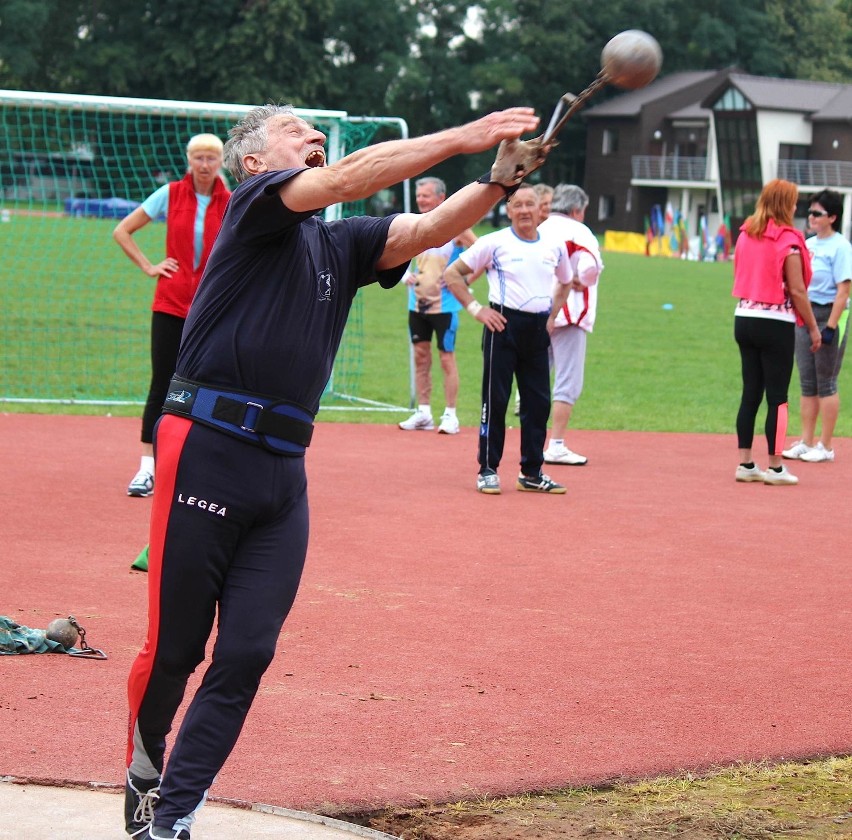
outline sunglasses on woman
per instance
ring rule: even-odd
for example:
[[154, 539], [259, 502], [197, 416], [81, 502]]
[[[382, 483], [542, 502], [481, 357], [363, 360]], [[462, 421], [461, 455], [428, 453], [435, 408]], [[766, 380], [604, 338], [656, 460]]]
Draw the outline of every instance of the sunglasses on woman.
[[809, 210], [807, 215], [814, 217], [822, 217], [828, 215], [826, 211], [818, 210]]

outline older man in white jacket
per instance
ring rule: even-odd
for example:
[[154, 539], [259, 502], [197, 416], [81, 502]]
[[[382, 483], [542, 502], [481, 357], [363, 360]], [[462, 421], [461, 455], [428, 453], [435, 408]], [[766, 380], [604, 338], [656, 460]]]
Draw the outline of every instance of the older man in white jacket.
[[598, 294], [597, 281], [603, 268], [598, 242], [591, 230], [583, 222], [589, 197], [579, 186], [560, 184], [555, 188], [549, 217], [540, 224], [539, 231], [543, 237], [555, 238], [566, 244], [575, 273], [568, 299], [557, 316], [551, 338], [552, 363], [554, 372], [551, 436], [543, 458], [549, 464], [586, 465], [587, 458], [569, 449], [564, 440], [574, 405], [583, 388], [587, 333], [592, 332], [595, 320]]

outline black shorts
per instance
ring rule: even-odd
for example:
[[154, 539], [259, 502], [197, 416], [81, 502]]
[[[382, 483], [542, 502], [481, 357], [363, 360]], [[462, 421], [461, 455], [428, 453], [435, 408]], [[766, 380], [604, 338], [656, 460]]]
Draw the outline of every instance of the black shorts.
[[412, 343], [431, 342], [433, 331], [437, 337], [437, 345], [440, 352], [454, 352], [458, 323], [458, 312], [433, 314], [423, 314], [413, 311], [409, 311], [409, 330]]

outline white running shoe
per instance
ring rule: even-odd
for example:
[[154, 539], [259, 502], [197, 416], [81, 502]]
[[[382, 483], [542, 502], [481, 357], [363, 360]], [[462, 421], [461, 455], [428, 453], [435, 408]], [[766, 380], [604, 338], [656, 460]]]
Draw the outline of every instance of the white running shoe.
[[550, 464], [563, 464], [580, 466], [586, 465], [588, 459], [584, 456], [574, 452], [563, 445], [552, 446], [552, 445], [545, 450], [544, 455], [544, 462]]
[[794, 485], [798, 483], [798, 478], [789, 472], [786, 467], [782, 465], [780, 472], [769, 467], [764, 474], [764, 483], [768, 485]]
[[800, 456], [800, 460], [813, 463], [826, 462], [833, 462], [835, 457], [835, 453], [833, 449], [826, 449], [821, 441]]
[[423, 412], [418, 409], [406, 420], [399, 423], [399, 428], [406, 431], [421, 430], [434, 430], [434, 422], [432, 416]]
[[764, 482], [765, 478], [765, 474], [756, 464], [749, 468], [741, 464], [737, 466], [735, 474], [735, 480], [738, 482]]
[[804, 458], [802, 456], [815, 448], [808, 445], [802, 440], [799, 440], [788, 449], [782, 451], [782, 457], [786, 459], [796, 460]]
[[460, 429], [459, 422], [457, 416], [453, 416], [446, 413], [441, 416], [441, 421], [438, 428], [438, 433], [443, 434], [454, 435], [459, 433]]
[[152, 474], [145, 470], [139, 470], [132, 480], [127, 489], [127, 495], [133, 497], [145, 497], [149, 496], [153, 493], [154, 485], [154, 478]]

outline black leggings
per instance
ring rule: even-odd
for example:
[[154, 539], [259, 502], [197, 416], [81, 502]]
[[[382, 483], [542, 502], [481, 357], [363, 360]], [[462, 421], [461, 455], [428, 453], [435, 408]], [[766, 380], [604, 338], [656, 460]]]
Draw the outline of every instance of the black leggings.
[[153, 311], [151, 323], [151, 344], [150, 349], [152, 374], [147, 398], [142, 419], [141, 441], [148, 444], [152, 443], [154, 427], [162, 412], [162, 407], [166, 398], [169, 383], [174, 373], [185, 319], [173, 315]]
[[786, 436], [788, 391], [794, 363], [795, 325], [790, 322], [758, 317], [736, 316], [734, 333], [741, 355], [743, 388], [741, 401], [736, 423], [739, 449], [752, 449], [756, 416], [765, 395], [768, 407], [765, 428], [769, 455], [775, 455], [784, 445]]

